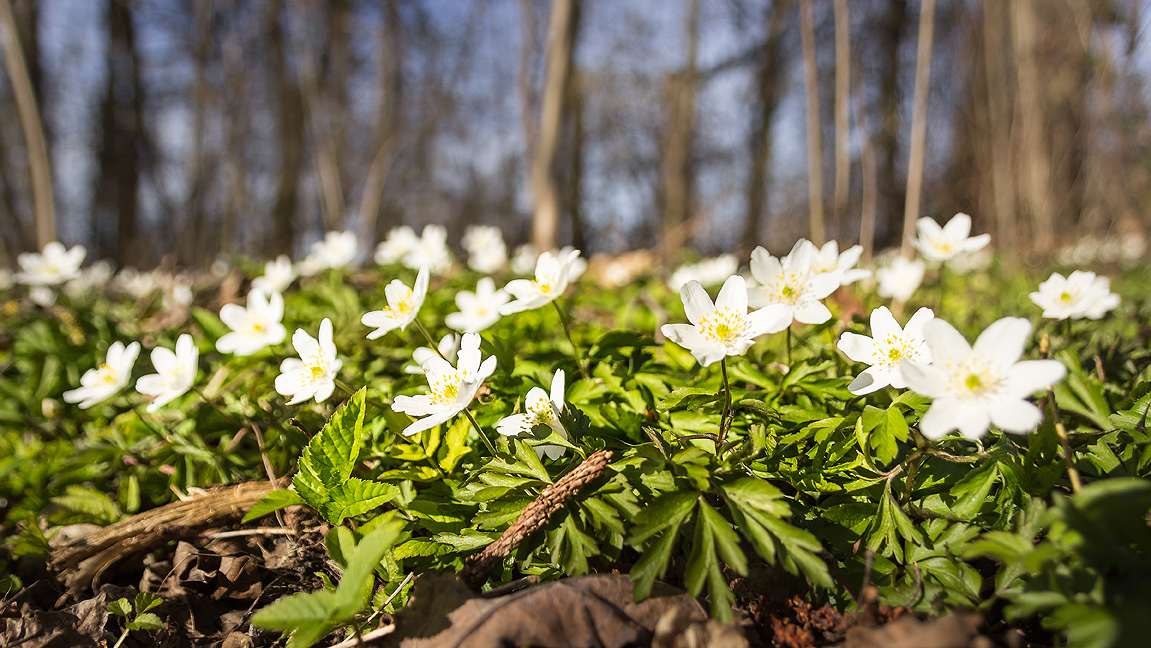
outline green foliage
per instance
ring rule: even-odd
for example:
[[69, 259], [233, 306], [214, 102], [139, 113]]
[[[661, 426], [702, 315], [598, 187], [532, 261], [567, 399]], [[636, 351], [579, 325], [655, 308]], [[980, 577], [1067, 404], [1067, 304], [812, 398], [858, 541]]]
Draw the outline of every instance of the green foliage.
[[[408, 373], [413, 347], [427, 345], [414, 326], [368, 342], [359, 317], [384, 303], [383, 286], [395, 277], [411, 285], [415, 272], [391, 267], [356, 273], [330, 272], [302, 281], [285, 295], [285, 327], [313, 331], [321, 317], [332, 318], [343, 380], [362, 388], [348, 399], [288, 406], [274, 391], [275, 367], [293, 352], [287, 343], [244, 358], [215, 352], [214, 341], [227, 332], [215, 312], [197, 306], [181, 315], [158, 298], [61, 297], [49, 315], [10, 290], [0, 333], [10, 333], [11, 346], [0, 348], [0, 492], [7, 555], [0, 562], [0, 593], [15, 586], [10, 557], [45, 554], [55, 527], [80, 522], [107, 524], [167, 502], [188, 488], [296, 472], [292, 489], [273, 492], [249, 511], [247, 520], [306, 503], [333, 525], [325, 544], [333, 561], [347, 568], [339, 586], [274, 602], [256, 616], [266, 626], [292, 632], [293, 645], [311, 644], [336, 627], [356, 622], [369, 604], [393, 610], [405, 603], [404, 576], [426, 570], [459, 571], [467, 558], [495, 541], [539, 494], [598, 449], [615, 453], [606, 471], [529, 536], [490, 581], [494, 586], [531, 573], [547, 579], [607, 569], [629, 570], [641, 598], [661, 579], [707, 599], [715, 615], [724, 619], [740, 601], [728, 585], [739, 575], [771, 572], [773, 583], [793, 593], [848, 606], [866, 572], [884, 602], [935, 614], [954, 606], [978, 607], [991, 622], [1035, 619], [1052, 633], [1038, 641], [1086, 646], [1139, 645], [1132, 611], [1147, 606], [1148, 556], [1143, 481], [1151, 477], [1151, 346], [1145, 324], [1151, 314], [1151, 285], [1144, 270], [1114, 280], [1124, 304], [1102, 320], [1036, 325], [1070, 373], [1053, 391], [1084, 492], [1074, 496], [1050, 405], [1037, 432], [1013, 436], [994, 429], [977, 442], [953, 434], [930, 443], [917, 432], [930, 399], [891, 388], [856, 397], [846, 387], [859, 370], [834, 349], [844, 331], [867, 332], [864, 318], [847, 321], [847, 305], [867, 311], [882, 302], [863, 291], [829, 305], [838, 317], [821, 326], [795, 326], [789, 367], [784, 335], [764, 336], [744, 356], [727, 358], [732, 409], [722, 421], [726, 397], [720, 366], [701, 368], [687, 349], [652, 337], [663, 321], [683, 321], [679, 296], [654, 280], [604, 292], [583, 279], [563, 298], [580, 363], [551, 307], [505, 317], [483, 334], [482, 353], [498, 357], [498, 367], [469, 409], [497, 450], [493, 457], [465, 416], [409, 438], [400, 434], [412, 419], [389, 408], [396, 396], [426, 393], [424, 376]], [[116, 341], [170, 346], [182, 332], [192, 332], [202, 353], [199, 385], [210, 402], [188, 396], [148, 415], [131, 389], [85, 411], [61, 399]], [[971, 338], [999, 316], [1036, 314], [1023, 295], [1045, 276], [953, 276], [939, 314]], [[497, 435], [497, 421], [521, 410], [532, 386], [548, 390], [558, 369], [567, 374], [564, 439], [544, 425], [514, 439]], [[479, 275], [463, 272], [435, 277], [418, 318], [438, 338], [458, 290], [473, 290]], [[535, 454], [540, 444], [566, 448], [558, 460]], [[935, 309], [937, 294], [929, 284], [919, 296]], [[150, 371], [145, 350], [132, 377]], [[372, 571], [390, 584], [372, 593]], [[124, 616], [151, 613], [120, 603]]]
[[331, 532], [338, 537], [328, 541], [329, 548], [338, 547], [336, 554], [346, 559], [346, 569], [337, 587], [333, 590], [297, 593], [279, 600], [256, 613], [250, 622], [260, 627], [291, 632], [288, 648], [307, 648], [335, 629], [351, 622], [357, 614], [363, 611], [371, 600], [374, 572], [387, 552], [398, 540], [403, 528], [403, 522], [392, 520], [381, 524], [353, 545], [350, 531], [338, 526]]
[[[299, 461], [299, 471], [293, 479], [293, 486], [304, 502], [321, 513], [330, 524], [336, 525], [348, 517], [362, 514], [378, 507], [400, 494], [395, 486], [380, 482], [360, 479], [351, 476], [362, 447], [362, 432], [365, 409], [366, 390], [360, 389], [345, 405], [335, 412], [320, 432], [305, 447]], [[278, 496], [280, 502], [288, 501], [290, 497]]]

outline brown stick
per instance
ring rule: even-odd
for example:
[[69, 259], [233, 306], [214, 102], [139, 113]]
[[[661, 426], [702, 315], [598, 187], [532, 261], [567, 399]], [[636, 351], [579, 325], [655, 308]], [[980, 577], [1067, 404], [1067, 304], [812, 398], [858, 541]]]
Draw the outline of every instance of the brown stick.
[[257, 502], [274, 489], [269, 481], [256, 481], [215, 487], [187, 500], [175, 502], [138, 514], [99, 530], [69, 545], [54, 549], [50, 552], [49, 563], [62, 576], [70, 592], [75, 594], [92, 584], [112, 565], [135, 554], [152, 549], [173, 539], [199, 535], [204, 528], [214, 526], [241, 517]]
[[592, 454], [578, 467], [555, 483], [545, 488], [540, 494], [517, 518], [498, 540], [485, 548], [481, 553], [469, 559], [461, 577], [472, 589], [477, 589], [487, 578], [488, 573], [497, 565], [511, 555], [512, 551], [529, 535], [544, 526], [551, 514], [562, 508], [566, 500], [575, 495], [580, 488], [597, 478], [605, 469], [613, 453], [608, 450], [601, 450]]

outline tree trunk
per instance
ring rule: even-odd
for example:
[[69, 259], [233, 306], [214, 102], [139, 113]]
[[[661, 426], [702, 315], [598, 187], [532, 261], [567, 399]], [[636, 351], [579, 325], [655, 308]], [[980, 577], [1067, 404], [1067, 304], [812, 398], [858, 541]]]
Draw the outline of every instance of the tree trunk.
[[[1015, 180], [1012, 172], [1011, 129], [1012, 84], [1009, 79], [1009, 70], [1005, 55], [1009, 50], [1010, 45], [1005, 27], [1008, 21], [1004, 0], [984, 0], [983, 11], [984, 59], [986, 68], [988, 127], [988, 142], [991, 161], [990, 176], [995, 209], [995, 225], [997, 244], [1000, 250], [1018, 252], [1016, 241], [1016, 229]], [[1002, 256], [1006, 262], [1012, 263], [1018, 255], [1008, 253]]]
[[915, 232], [915, 225], [919, 216], [924, 166], [924, 158], [927, 116], [927, 107], [934, 26], [934, 16], [935, 0], [922, 0], [919, 27], [911, 136], [909, 151], [909, 165], [901, 250], [903, 256], [910, 256], [911, 252], [910, 239]]
[[19, 32], [9, 0], [0, 0], [0, 27], [2, 31], [4, 55], [27, 149], [30, 171], [36, 228], [37, 246], [42, 249], [47, 243], [56, 240], [56, 228], [50, 163], [36, 93], [18, 34]]
[[273, 255], [292, 255], [296, 236], [295, 220], [298, 202], [298, 191], [304, 156], [304, 125], [303, 102], [300, 87], [292, 75], [287, 64], [286, 40], [282, 25], [282, 0], [273, 0], [268, 18], [273, 64], [272, 79], [277, 105], [277, 126], [280, 151], [280, 167], [272, 212], [273, 226], [273, 235], [269, 244], [269, 253]]
[[848, 7], [848, 0], [835, 0], [834, 9], [836, 56], [835, 79], [835, 181], [832, 230], [836, 239], [843, 238], [847, 215], [850, 181], [850, 161], [848, 147], [850, 135], [850, 50], [850, 17]]
[[556, 165], [568, 77], [571, 71], [575, 34], [575, 0], [553, 0], [547, 49], [547, 65], [542, 96], [540, 123], [532, 166], [532, 187], [535, 201], [532, 240], [537, 249], [543, 251], [556, 248], [559, 219], [559, 194]]
[[900, 75], [899, 54], [908, 22], [907, 0], [890, 0], [887, 13], [880, 28], [881, 38], [880, 49], [882, 53], [878, 72], [880, 123], [875, 137], [878, 157], [877, 175], [878, 193], [878, 217], [895, 227], [895, 220], [904, 210], [904, 188], [898, 184], [895, 165], [901, 128], [899, 117], [900, 95]]
[[741, 248], [741, 256], [747, 256], [754, 247], [761, 244], [760, 225], [765, 211], [764, 206], [769, 187], [772, 156], [771, 128], [781, 95], [782, 76], [780, 71], [785, 68], [784, 53], [782, 46], [788, 0], [776, 0], [768, 14], [767, 34], [762, 53], [761, 63], [757, 72], [757, 109], [754, 113], [751, 142], [751, 164], [747, 203], [747, 210]]
[[[375, 127], [375, 156], [368, 171], [360, 213], [361, 227], [372, 243], [383, 238], [389, 229], [399, 224], [398, 212], [385, 209], [383, 199], [387, 177], [399, 150], [401, 124], [402, 70], [402, 59], [403, 51], [400, 40], [400, 20], [396, 0], [388, 0], [384, 8], [379, 47], [380, 62], [377, 80], [379, 97], [379, 105]], [[380, 218], [382, 208], [385, 212], [384, 218]]]
[[155, 257], [139, 228], [138, 217], [139, 148], [142, 130], [141, 89], [136, 53], [132, 9], [117, 0], [108, 0], [109, 48], [110, 69], [102, 107], [102, 137], [98, 156], [100, 168], [95, 197], [95, 208], [97, 223], [114, 221], [117, 225], [115, 243], [109, 244], [105, 237], [101, 256], [114, 258], [120, 266], [133, 265], [144, 266], [153, 262]]
[[526, 187], [532, 187], [534, 167], [533, 163], [536, 138], [536, 95], [534, 86], [533, 71], [538, 48], [536, 34], [537, 27], [534, 0], [520, 0], [519, 4], [521, 19], [521, 43], [519, 67], [516, 80], [517, 93], [519, 97], [521, 110], [521, 133], [524, 143], [523, 160], [522, 165]]
[[583, 118], [583, 89], [579, 73], [573, 73], [569, 78], [569, 89], [568, 94], [570, 119], [572, 123], [570, 146], [570, 166], [566, 201], [571, 224], [572, 244], [576, 249], [587, 250], [588, 241], [582, 215], [582, 198], [581, 189], [583, 177], [583, 153], [585, 136]]
[[665, 91], [667, 103], [661, 161], [661, 204], [663, 215], [663, 252], [667, 258], [682, 245], [690, 241], [693, 233], [688, 222], [692, 211], [693, 184], [692, 178], [693, 137], [695, 110], [695, 96], [698, 76], [697, 63], [699, 20], [701, 9], [700, 0], [692, 0], [685, 24], [686, 60], [684, 70], [667, 75]]
[[853, 91], [856, 129], [859, 134], [861, 153], [861, 178], [862, 184], [860, 230], [860, 243], [863, 247], [860, 262], [861, 268], [870, 266], [874, 251], [878, 196], [877, 157], [871, 134], [864, 91], [865, 88], [861, 65], [857, 62], [858, 67], [855, 72], [856, 81], [853, 85]]
[[822, 180], [822, 158], [819, 108], [818, 67], [815, 41], [813, 0], [800, 0], [800, 18], [806, 104], [806, 118], [808, 169], [808, 188], [810, 239], [816, 246], [822, 246], [824, 242], [824, 228]]
[[1054, 249], [1054, 221], [1050, 199], [1051, 191], [1051, 161], [1047, 155], [1045, 143], [1047, 118], [1043, 91], [1039, 79], [1038, 62], [1035, 55], [1038, 37], [1038, 25], [1032, 0], [1013, 0], [1011, 4], [1013, 37], [1018, 78], [1017, 106], [1022, 137], [1020, 172], [1023, 202], [1031, 220], [1032, 238], [1036, 253], [1047, 254]]

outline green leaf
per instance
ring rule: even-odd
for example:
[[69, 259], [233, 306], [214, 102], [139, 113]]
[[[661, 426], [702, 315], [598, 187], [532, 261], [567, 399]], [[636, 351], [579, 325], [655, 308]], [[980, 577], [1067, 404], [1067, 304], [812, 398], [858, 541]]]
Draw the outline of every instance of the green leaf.
[[130, 630], [144, 629], [151, 630], [158, 630], [165, 627], [165, 624], [155, 613], [147, 612], [138, 615], [130, 622], [125, 625]]
[[330, 500], [321, 511], [331, 524], [337, 524], [344, 519], [365, 513], [379, 507], [397, 497], [401, 493], [396, 486], [380, 482], [364, 480], [353, 477], [333, 488], [330, 492]]
[[132, 605], [127, 598], [120, 598], [109, 603], [107, 607], [108, 612], [110, 613], [127, 619], [131, 617], [133, 613]]
[[631, 544], [638, 546], [652, 536], [671, 527], [678, 527], [683, 520], [692, 512], [698, 499], [697, 494], [690, 492], [671, 492], [658, 497], [637, 516], [630, 541]]
[[778, 517], [785, 517], [791, 514], [787, 504], [783, 500], [783, 494], [774, 486], [762, 479], [751, 477], [744, 477], [730, 484], [723, 486], [722, 490], [726, 497], [750, 508], [762, 511]]
[[296, 491], [288, 489], [272, 491], [254, 505], [242, 519], [244, 523], [260, 518], [287, 507], [304, 503], [304, 501]]
[[719, 395], [715, 390], [687, 387], [683, 387], [673, 391], [657, 404], [657, 409], [667, 411], [686, 409], [696, 409], [719, 400]]
[[323, 428], [306, 446], [298, 463], [300, 471], [293, 477], [293, 485], [296, 491], [307, 504], [321, 513], [330, 524], [337, 525], [347, 517], [364, 513], [390, 500], [399, 494], [395, 487], [378, 482], [367, 482], [350, 476], [360, 452], [362, 443], [361, 437], [365, 410], [366, 390], [362, 389], [355, 393], [344, 406], [335, 412]]
[[65, 494], [52, 499], [53, 503], [81, 514], [99, 524], [107, 525], [120, 520], [120, 514], [114, 502], [101, 492], [75, 485], [66, 487]]
[[680, 523], [678, 522], [669, 528], [649, 546], [637, 562], [633, 566], [630, 572], [630, 578], [635, 583], [633, 594], [635, 601], [641, 601], [649, 595], [655, 579], [663, 576], [666, 572], [670, 562], [672, 550], [679, 535]]
[[164, 601], [161, 597], [148, 592], [139, 592], [135, 598], [135, 606], [137, 613], [144, 613], [160, 605]]
[[746, 557], [739, 545], [739, 537], [732, 528], [731, 524], [709, 505], [700, 503], [700, 522], [707, 525], [715, 541], [716, 548], [726, 564], [741, 575], [746, 576], [748, 572], [748, 565]]

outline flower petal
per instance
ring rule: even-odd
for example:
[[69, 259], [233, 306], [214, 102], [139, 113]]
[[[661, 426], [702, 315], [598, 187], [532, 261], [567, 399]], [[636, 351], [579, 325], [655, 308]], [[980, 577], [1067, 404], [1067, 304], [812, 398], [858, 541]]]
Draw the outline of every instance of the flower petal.
[[973, 348], [974, 353], [990, 358], [1004, 366], [1009, 366], [1016, 362], [1022, 355], [1026, 341], [1031, 331], [1031, 324], [1028, 320], [1021, 318], [1008, 317], [997, 320], [987, 327], [978, 337]]
[[1025, 400], [1010, 398], [1004, 398], [992, 404], [990, 411], [991, 422], [1004, 431], [1015, 433], [1027, 433], [1037, 428], [1042, 421], [1042, 414], [1037, 406]]
[[698, 324], [702, 317], [714, 312], [716, 308], [707, 293], [699, 282], [695, 280], [690, 280], [681, 287], [681, 299], [683, 303], [686, 317], [693, 325]]

